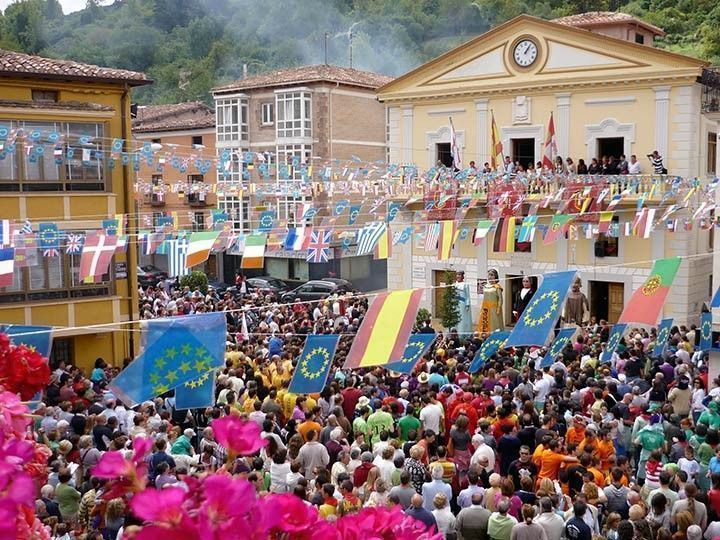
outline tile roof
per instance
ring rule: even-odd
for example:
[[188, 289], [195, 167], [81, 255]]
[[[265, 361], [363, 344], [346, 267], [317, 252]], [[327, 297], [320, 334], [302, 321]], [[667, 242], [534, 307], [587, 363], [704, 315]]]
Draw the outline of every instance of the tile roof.
[[603, 11], [594, 11], [553, 19], [553, 22], [569, 26], [581, 28], [587, 28], [611, 24], [628, 23], [636, 24], [643, 27], [659, 36], [664, 36], [665, 32], [661, 28], [657, 27], [629, 14], [619, 12]]
[[0, 108], [4, 107], [9, 108], [24, 108], [39, 109], [91, 111], [114, 112], [114, 107], [90, 102], [68, 101], [53, 102], [51, 101], [36, 101], [16, 100], [0, 99]]
[[314, 82], [330, 82], [372, 89], [376, 89], [390, 82], [393, 78], [381, 74], [344, 67], [320, 64], [270, 72], [250, 77], [236, 81], [230, 84], [214, 88], [212, 92], [219, 93], [257, 88], [281, 86]]
[[70, 80], [79, 80], [101, 82], [126, 82], [133, 87], [153, 83], [144, 73], [126, 70], [103, 67], [66, 60], [53, 59], [0, 49], [0, 75], [7, 76], [15, 76], [19, 75], [34, 78], [46, 78]]
[[136, 117], [132, 121], [132, 132], [148, 132], [185, 130], [211, 128], [215, 127], [215, 113], [213, 109], [201, 102], [188, 102], [177, 104], [138, 106]]

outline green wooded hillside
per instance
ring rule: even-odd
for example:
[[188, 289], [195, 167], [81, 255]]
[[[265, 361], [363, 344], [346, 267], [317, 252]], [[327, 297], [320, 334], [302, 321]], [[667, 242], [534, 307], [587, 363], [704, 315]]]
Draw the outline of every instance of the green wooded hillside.
[[396, 76], [480, 33], [521, 13], [550, 18], [594, 10], [619, 10], [637, 15], [669, 32], [659, 46], [720, 63], [720, 2], [709, 0], [472, 0], [114, 0], [88, 0], [86, 9], [64, 16], [59, 0], [19, 0], [7, 8], [0, 18], [0, 48], [146, 72], [156, 83], [137, 92], [137, 100], [143, 103], [166, 103], [193, 100], [210, 101], [209, 88], [241, 77], [244, 63], [250, 74], [277, 68], [324, 62], [326, 40], [328, 63], [343, 65], [349, 64], [349, 35], [352, 30], [353, 66]]

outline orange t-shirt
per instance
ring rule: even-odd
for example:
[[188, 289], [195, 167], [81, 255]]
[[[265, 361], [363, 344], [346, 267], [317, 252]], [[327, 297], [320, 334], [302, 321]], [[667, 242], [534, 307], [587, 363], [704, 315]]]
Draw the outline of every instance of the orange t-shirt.
[[578, 448], [579, 452], [583, 452], [585, 451], [585, 447], [589, 445], [590, 446], [596, 449], [598, 444], [599, 440], [598, 438], [594, 437], [591, 439], [586, 438], [588, 437], [584, 437], [582, 441], [579, 443]]
[[541, 466], [538, 474], [538, 478], [549, 478], [557, 481], [559, 470], [566, 457], [566, 456], [548, 449], [543, 451], [541, 457]]
[[311, 430], [315, 430], [319, 439], [319, 437], [322, 427], [317, 423], [313, 421], [309, 421], [305, 421], [297, 426], [297, 431], [303, 436], [303, 440], [307, 441], [307, 433]]
[[577, 428], [573, 426], [567, 430], [566, 437], [566, 442], [569, 444], [573, 444], [578, 445], [584, 440], [585, 436], [585, 428]]
[[598, 488], [600, 489], [604, 488], [605, 484], [605, 478], [602, 472], [594, 467], [591, 467], [587, 470], [592, 473], [594, 477], [594, 481]]
[[615, 454], [615, 449], [614, 445], [612, 441], [603, 440], [599, 440], [596, 445], [596, 449], [595, 454], [601, 462], [599, 467], [606, 473], [609, 469], [609, 458]]
[[541, 459], [544, 448], [542, 444], [539, 444], [535, 449], [531, 458], [532, 462], [535, 464], [538, 469], [540, 469], [541, 465]]

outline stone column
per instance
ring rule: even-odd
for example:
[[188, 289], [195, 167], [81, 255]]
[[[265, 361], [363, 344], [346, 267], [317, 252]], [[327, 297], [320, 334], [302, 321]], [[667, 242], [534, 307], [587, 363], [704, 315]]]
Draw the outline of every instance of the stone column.
[[570, 124], [570, 102], [571, 94], [570, 92], [556, 94], [556, 104], [555, 127], [558, 153], [563, 159], [567, 158], [569, 154]]
[[655, 148], [665, 160], [666, 167], [669, 156], [667, 154], [668, 149], [669, 127], [670, 120], [669, 116], [670, 98], [671, 86], [658, 86], [653, 88], [655, 95]]
[[489, 134], [490, 126], [488, 122], [488, 99], [476, 99], [475, 104], [476, 144], [474, 160], [478, 168], [482, 167], [484, 163], [490, 161], [489, 143]]
[[402, 146], [400, 154], [405, 165], [414, 163], [413, 156], [413, 105], [406, 105], [402, 107], [402, 129], [401, 146]]

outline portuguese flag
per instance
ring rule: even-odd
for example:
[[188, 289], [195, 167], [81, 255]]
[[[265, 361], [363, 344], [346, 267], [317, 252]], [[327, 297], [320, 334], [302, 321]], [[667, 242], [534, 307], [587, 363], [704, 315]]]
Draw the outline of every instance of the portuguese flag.
[[557, 214], [552, 217], [551, 224], [547, 230], [543, 240], [544, 245], [549, 245], [555, 242], [566, 233], [572, 220], [572, 216], [567, 214]]
[[656, 325], [658, 319], [670, 288], [681, 263], [681, 257], [672, 257], [656, 261], [647, 279], [641, 287], [633, 293], [632, 297], [619, 318], [618, 323], [638, 323], [652, 326]]

